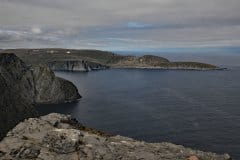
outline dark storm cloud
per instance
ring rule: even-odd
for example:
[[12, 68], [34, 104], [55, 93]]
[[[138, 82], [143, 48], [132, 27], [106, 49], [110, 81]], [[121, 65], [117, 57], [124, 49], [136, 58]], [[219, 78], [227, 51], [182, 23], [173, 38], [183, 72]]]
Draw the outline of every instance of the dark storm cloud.
[[0, 0], [0, 48], [37, 46], [44, 47], [56, 47], [89, 48], [110, 49], [115, 50], [140, 48], [187, 47], [226, 46], [240, 46], [240, 18], [239, 14], [240, 0], [146, 0], [130, 0], [126, 1], [112, 0], [91, 1], [87, 0], [16, 0]]

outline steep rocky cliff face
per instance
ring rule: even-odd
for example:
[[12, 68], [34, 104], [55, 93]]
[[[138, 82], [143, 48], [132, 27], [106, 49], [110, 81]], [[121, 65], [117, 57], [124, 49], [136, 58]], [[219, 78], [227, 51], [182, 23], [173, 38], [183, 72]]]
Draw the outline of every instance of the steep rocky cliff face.
[[5, 134], [8, 130], [13, 127], [19, 122], [24, 119], [30, 117], [35, 117], [36, 113], [33, 105], [40, 103], [62, 103], [68, 101], [75, 101], [81, 97], [78, 92], [77, 88], [70, 82], [57, 77], [54, 74], [49, 68], [45, 67], [39, 67], [31, 68], [28, 66], [21, 60], [13, 54], [6, 54], [2, 53], [0, 56], [0, 120], [0, 140]]
[[31, 118], [19, 124], [11, 131], [7, 135], [0, 144], [0, 159], [11, 159], [16, 160], [20, 159], [45, 160], [119, 160], [185, 160], [189, 159], [192, 160], [230, 160], [230, 156], [226, 154], [224, 155], [220, 155], [194, 150], [169, 143], [149, 143], [137, 141], [129, 138], [118, 136], [108, 136], [92, 130], [86, 129], [85, 127], [78, 123], [69, 116], [54, 113], [38, 118]]
[[48, 67], [44, 66], [40, 66], [29, 68], [23, 61], [13, 54], [6, 54], [2, 53], [4, 54], [0, 54], [0, 60], [1, 74], [12, 87], [13, 88], [32, 103], [63, 103], [67, 101], [74, 101], [81, 98], [76, 87], [72, 83], [68, 81], [55, 76], [54, 72], [49, 69]]
[[26, 118], [36, 116], [36, 113], [34, 107], [29, 101], [27, 98], [22, 95], [14, 88], [13, 87], [5, 77], [4, 78], [0, 72], [0, 139], [5, 136], [6, 133], [19, 122], [25, 119]]
[[32, 72], [35, 86], [35, 93], [34, 102], [38, 104], [41, 103], [48, 103], [46, 104], [53, 103], [61, 103], [75, 101], [82, 97], [79, 94], [77, 89], [72, 82], [63, 79], [55, 76], [54, 72], [49, 68], [44, 66], [37, 67], [34, 67]]
[[35, 92], [32, 90], [33, 84], [33, 78], [26, 65], [15, 56], [11, 54], [5, 54], [0, 56], [0, 140], [4, 136], [6, 132], [17, 124], [17, 123], [26, 118], [31, 117], [37, 115], [32, 105], [31, 101]]
[[83, 60], [63, 60], [61, 61], [53, 61], [48, 63], [48, 65], [52, 70], [59, 71], [82, 71], [86, 72], [94, 70], [101, 70], [109, 68], [108, 66], [97, 63], [85, 61]]

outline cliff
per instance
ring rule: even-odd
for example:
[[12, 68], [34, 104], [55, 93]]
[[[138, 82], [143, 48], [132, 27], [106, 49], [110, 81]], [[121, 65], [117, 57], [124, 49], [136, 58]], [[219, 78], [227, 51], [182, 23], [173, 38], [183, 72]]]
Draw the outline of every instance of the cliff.
[[[84, 72], [88, 71], [105, 69], [110, 68], [106, 65], [105, 65], [96, 59], [96, 57], [91, 55], [92, 52], [86, 52], [91, 54], [87, 57], [84, 51], [79, 50], [57, 49], [7, 49], [9, 50], [5, 50], [2, 52], [9, 53], [14, 53], [19, 57], [27, 64], [34, 66], [45, 65], [56, 71], [84, 71]], [[98, 54], [105, 53], [103, 52], [102, 52]]]
[[1, 73], [12, 87], [30, 102], [33, 103], [63, 103], [67, 101], [74, 101], [81, 98], [76, 87], [70, 82], [61, 78], [55, 76], [54, 72], [49, 68], [45, 66], [38, 66], [30, 67], [26, 65], [23, 61], [13, 54], [6, 53], [2, 53], [0, 56], [0, 61]]
[[23, 61], [13, 54], [7, 53], [2, 53], [0, 56], [0, 114], [0, 139], [5, 135], [7, 131], [13, 127], [18, 123], [24, 119], [30, 117], [37, 116], [33, 105], [41, 103], [63, 103], [67, 101], [75, 101], [81, 97], [78, 92], [77, 88], [70, 82], [57, 77], [54, 74], [49, 68], [44, 66], [31, 68], [24, 63]]
[[[36, 112], [33, 105], [9, 83], [9, 81], [0, 73], [0, 122], [0, 139], [2, 139], [9, 130], [13, 127], [19, 122], [25, 119], [25, 118], [32, 117], [36, 116]], [[1, 66], [0, 69], [1, 71]]]
[[48, 65], [52, 70], [57, 71], [81, 71], [86, 72], [96, 70], [101, 70], [109, 68], [108, 66], [97, 63], [81, 60], [58, 60], [60, 61], [56, 61], [48, 62]]
[[20, 159], [51, 160], [55, 159], [62, 160], [112, 160], [114, 159], [119, 160], [186, 160], [188, 159], [193, 160], [229, 160], [231, 159], [229, 155], [220, 155], [194, 150], [169, 143], [149, 143], [137, 141], [129, 138], [118, 136], [111, 136], [86, 128], [75, 120], [68, 116], [53, 113], [39, 118], [31, 118], [19, 124], [11, 131], [7, 135], [0, 144], [0, 159], [11, 159], [15, 160]]
[[21, 58], [28, 64], [35, 65], [43, 64], [45, 65], [49, 65], [51, 69], [56, 70], [84, 71], [88, 71], [98, 69], [105, 69], [109, 67], [112, 68], [140, 68], [161, 69], [196, 70], [219, 70], [223, 68], [209, 64], [196, 62], [172, 62], [165, 58], [157, 56], [151, 55], [145, 55], [140, 57], [136, 56], [127, 56], [116, 54], [111, 52], [95, 50], [81, 50], [65, 49], [53, 48], [45, 49], [11, 49], [3, 51], [5, 52], [12, 52], [17, 54]]
[[56, 103], [62, 103], [75, 101], [81, 98], [80, 94], [79, 94], [77, 89], [73, 83], [71, 82], [55, 76], [54, 72], [49, 68], [47, 67], [41, 66], [39, 67], [34, 67], [32, 73], [33, 73], [34, 83], [35, 84], [34, 91], [35, 92], [34, 99], [34, 103], [40, 104], [41, 103], [45, 103], [49, 104]]

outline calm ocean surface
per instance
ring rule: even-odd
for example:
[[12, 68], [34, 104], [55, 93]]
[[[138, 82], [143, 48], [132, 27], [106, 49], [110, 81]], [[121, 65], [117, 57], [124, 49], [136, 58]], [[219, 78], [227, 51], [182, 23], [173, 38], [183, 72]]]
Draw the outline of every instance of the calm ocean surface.
[[165, 141], [183, 145], [197, 149], [222, 153], [227, 152], [236, 159], [240, 159], [240, 68], [235, 67], [227, 71], [190, 71], [156, 70], [122, 69], [115, 69], [85, 73], [73, 72], [56, 72], [56, 75], [72, 81], [78, 88], [80, 93], [83, 97], [78, 103], [58, 105], [50, 105], [38, 107], [40, 113], [44, 114], [52, 112], [57, 112], [66, 114], [70, 114], [84, 124], [91, 127], [114, 134], [118, 134], [131, 137], [140, 140], [144, 140], [150, 142], [160, 142]]

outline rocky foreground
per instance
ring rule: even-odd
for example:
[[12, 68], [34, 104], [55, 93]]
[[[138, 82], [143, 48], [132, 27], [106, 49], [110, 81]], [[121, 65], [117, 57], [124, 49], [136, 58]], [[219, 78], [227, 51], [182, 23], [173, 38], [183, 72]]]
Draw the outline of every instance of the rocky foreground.
[[11, 131], [7, 135], [0, 144], [0, 160], [8, 159], [19, 160], [19, 159], [32, 160], [34, 159], [39, 160], [188, 160], [229, 160], [230, 156], [226, 154], [222, 155], [193, 150], [185, 147], [168, 143], [148, 143], [141, 141], [136, 141], [129, 138], [118, 136], [110, 136], [103, 133], [85, 127], [80, 124], [69, 116], [54, 113], [38, 118], [31, 118], [19, 124]]

